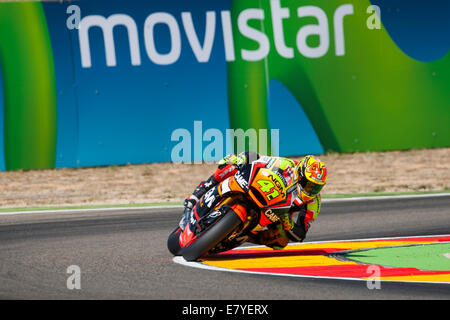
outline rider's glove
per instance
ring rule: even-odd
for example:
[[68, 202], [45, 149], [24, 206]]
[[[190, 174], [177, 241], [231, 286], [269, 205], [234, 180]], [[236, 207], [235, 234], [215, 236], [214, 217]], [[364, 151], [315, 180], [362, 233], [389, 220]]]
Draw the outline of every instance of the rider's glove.
[[229, 164], [232, 164], [238, 167], [243, 164], [246, 163], [247, 160], [245, 155], [243, 154], [236, 155], [234, 154], [230, 154], [232, 155], [228, 155], [218, 162], [219, 167], [222, 166]]
[[195, 206], [198, 201], [198, 198], [193, 195], [190, 196], [184, 200], [184, 207], [190, 210], [192, 210], [194, 206]]

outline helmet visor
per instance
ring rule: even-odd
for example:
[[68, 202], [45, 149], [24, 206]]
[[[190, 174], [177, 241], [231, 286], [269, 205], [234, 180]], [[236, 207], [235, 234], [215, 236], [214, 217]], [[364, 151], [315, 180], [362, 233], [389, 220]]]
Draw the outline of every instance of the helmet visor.
[[320, 193], [324, 185], [320, 185], [309, 180], [305, 177], [303, 176], [300, 180], [300, 182], [299, 183], [302, 190], [307, 196], [313, 197]]

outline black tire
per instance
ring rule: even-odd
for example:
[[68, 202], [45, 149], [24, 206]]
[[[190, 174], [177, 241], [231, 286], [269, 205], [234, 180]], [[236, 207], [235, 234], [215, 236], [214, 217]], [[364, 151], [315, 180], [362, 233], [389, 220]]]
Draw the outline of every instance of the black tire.
[[186, 261], [195, 261], [199, 258], [205, 254], [214, 247], [242, 223], [241, 219], [232, 211], [230, 210], [227, 214], [201, 236], [201, 237], [182, 249], [182, 255]]
[[179, 244], [179, 238], [180, 234], [182, 231], [180, 227], [177, 227], [169, 236], [167, 243], [168, 248], [171, 253], [175, 256], [177, 256], [181, 255], [181, 248]]

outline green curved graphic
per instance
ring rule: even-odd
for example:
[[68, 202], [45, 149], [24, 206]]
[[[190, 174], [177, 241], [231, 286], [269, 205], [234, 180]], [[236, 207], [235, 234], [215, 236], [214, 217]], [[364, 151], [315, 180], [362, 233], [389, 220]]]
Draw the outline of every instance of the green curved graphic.
[[[399, 49], [383, 26], [379, 29], [368, 29], [367, 24], [368, 17], [367, 8], [372, 4], [367, 0], [327, 0], [281, 1], [281, 7], [289, 8], [290, 18], [283, 19], [284, 37], [286, 46], [294, 49], [294, 58], [284, 58], [276, 51], [272, 27], [270, 1], [248, 0], [233, 0], [231, 10], [236, 60], [228, 63], [228, 84], [230, 120], [232, 128], [242, 128], [269, 129], [269, 120], [267, 114], [267, 85], [271, 79], [277, 79], [290, 90], [309, 118], [325, 151], [347, 152], [439, 147], [449, 146], [450, 128], [449, 124], [450, 114], [450, 53], [434, 62], [422, 62], [411, 58]], [[301, 55], [296, 45], [297, 31], [307, 25], [318, 25], [316, 17], [297, 17], [297, 9], [302, 6], [316, 6], [325, 12], [328, 19], [329, 49], [322, 57], [310, 58]], [[265, 14], [263, 21], [257, 19], [249, 20], [248, 25], [257, 30], [261, 30], [269, 37], [270, 51], [266, 59], [252, 62], [242, 60], [241, 49], [256, 50], [259, 46], [257, 42], [242, 35], [237, 24], [239, 14], [247, 8], [262, 8]], [[336, 9], [345, 4], [352, 4], [354, 13], [344, 17], [343, 23], [345, 46], [345, 55], [337, 55], [333, 18]], [[320, 39], [318, 35], [313, 35], [307, 38], [309, 47], [318, 47]], [[281, 109], [280, 116], [289, 117]]]
[[440, 243], [436, 244], [414, 245], [372, 249], [363, 251], [352, 252], [345, 255], [345, 257], [365, 264], [381, 265], [390, 267], [411, 268], [417, 268], [423, 270], [450, 270], [450, 243]]
[[0, 63], [4, 94], [4, 125], [5, 165], [7, 170], [55, 168], [56, 141], [56, 90], [54, 66], [51, 44], [41, 2], [27, 2], [25, 3], [2, 3], [0, 13]]

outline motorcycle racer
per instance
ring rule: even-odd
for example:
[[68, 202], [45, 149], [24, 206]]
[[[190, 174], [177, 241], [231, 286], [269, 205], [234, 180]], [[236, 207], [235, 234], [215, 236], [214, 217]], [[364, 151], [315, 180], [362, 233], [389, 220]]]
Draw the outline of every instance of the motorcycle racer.
[[[230, 177], [236, 175], [243, 166], [257, 162], [278, 175], [287, 185], [287, 193], [283, 202], [270, 207], [263, 212], [262, 222], [251, 231], [251, 235], [247, 241], [268, 246], [274, 249], [283, 249], [289, 241], [300, 242], [304, 240], [312, 222], [316, 220], [321, 208], [321, 199], [320, 192], [326, 183], [328, 174], [325, 164], [319, 159], [310, 155], [304, 157], [301, 161], [297, 161], [281, 157], [260, 156], [256, 153], [247, 151], [242, 153], [228, 155], [219, 162], [216, 171], [206, 180], [201, 182], [184, 202], [185, 209], [192, 210], [202, 196], [208, 197], [207, 205], [195, 211], [199, 218], [211, 209], [215, 204], [214, 188], [221, 182]], [[185, 222], [183, 218], [179, 225], [182, 230], [186, 222]]]

